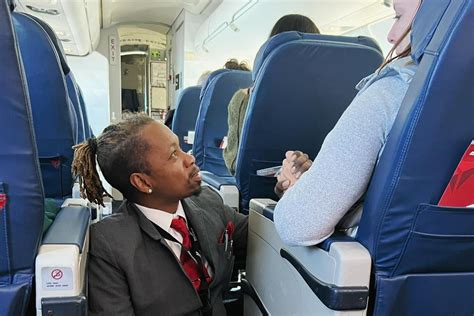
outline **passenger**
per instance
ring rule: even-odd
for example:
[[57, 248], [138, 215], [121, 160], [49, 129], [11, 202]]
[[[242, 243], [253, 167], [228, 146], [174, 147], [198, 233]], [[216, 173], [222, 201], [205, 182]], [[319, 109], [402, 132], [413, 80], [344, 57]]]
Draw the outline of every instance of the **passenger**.
[[[236, 161], [240, 140], [243, 123], [249, 100], [250, 94], [250, 88], [237, 90], [232, 98], [228, 106], [228, 122], [227, 145], [223, 152], [224, 160], [227, 168], [232, 175], [235, 175]], [[311, 33], [320, 34], [319, 30], [312, 20], [305, 16], [296, 14], [284, 15], [279, 19], [271, 30], [270, 37], [283, 32], [290, 31], [297, 31], [305, 33]]]
[[209, 70], [204, 72], [200, 75], [200, 76], [197, 81], [197, 85], [199, 86], [203, 86], [209, 77], [212, 72]]
[[243, 61], [239, 63], [237, 59], [233, 58], [231, 59], [230, 59], [224, 64], [224, 68], [226, 69], [235, 70], [247, 71], [251, 71], [250, 67], [248, 65], [245, 61]]
[[75, 157], [73, 163], [73, 173], [80, 176], [81, 192], [92, 202], [102, 205], [106, 194], [96, 169], [96, 159], [106, 180], [121, 192], [126, 199], [115, 214], [91, 226], [88, 274], [89, 298], [89, 315], [222, 315], [226, 315], [222, 297], [227, 288], [232, 272], [234, 251], [237, 256], [245, 256], [247, 236], [247, 218], [224, 205], [218, 194], [207, 188], [201, 189], [201, 177], [193, 157], [180, 150], [177, 137], [167, 127], [146, 116], [135, 116], [107, 127], [97, 139], [91, 139], [75, 147]]
[[[283, 163], [284, 167], [279, 177], [275, 191], [281, 193], [288, 189], [276, 206], [274, 213], [274, 220], [278, 233], [284, 242], [291, 245], [316, 245], [330, 236], [338, 225], [344, 229], [354, 228], [349, 232], [355, 234], [362, 210], [362, 201], [374, 169], [383, 150], [388, 136], [413, 76], [417, 67], [411, 58], [410, 36], [411, 24], [421, 0], [393, 0], [396, 14], [395, 21], [387, 38], [393, 47], [380, 69], [360, 82], [357, 86], [359, 92], [327, 137], [313, 163], [308, 162], [308, 157], [300, 152], [288, 152]], [[398, 56], [392, 57], [394, 50]]]

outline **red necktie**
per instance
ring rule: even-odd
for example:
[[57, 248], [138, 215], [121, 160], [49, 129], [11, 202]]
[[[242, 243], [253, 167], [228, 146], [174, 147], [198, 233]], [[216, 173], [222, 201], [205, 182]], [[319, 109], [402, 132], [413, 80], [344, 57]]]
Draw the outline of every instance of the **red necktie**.
[[[183, 217], [179, 217], [172, 220], [170, 227], [177, 231], [183, 238], [182, 247], [180, 258], [180, 261], [184, 270], [188, 276], [196, 290], [199, 290], [201, 285], [201, 280], [200, 278], [199, 265], [192, 259], [187, 250], [191, 249], [192, 247], [189, 230], [187, 228], [185, 219]], [[211, 281], [211, 279], [206, 268], [203, 265], [203, 273], [206, 278], [208, 285]]]

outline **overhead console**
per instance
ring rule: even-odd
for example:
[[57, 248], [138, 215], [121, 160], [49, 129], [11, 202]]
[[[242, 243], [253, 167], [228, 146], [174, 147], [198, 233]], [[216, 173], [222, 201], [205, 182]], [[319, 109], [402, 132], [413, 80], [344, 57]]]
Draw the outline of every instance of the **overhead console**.
[[83, 0], [79, 1], [59, 0], [16, 0], [16, 11], [24, 12], [36, 16], [50, 25], [54, 30], [56, 34], [61, 41], [67, 55], [83, 56], [88, 54], [93, 51], [99, 42], [101, 22], [101, 9], [100, 0]]

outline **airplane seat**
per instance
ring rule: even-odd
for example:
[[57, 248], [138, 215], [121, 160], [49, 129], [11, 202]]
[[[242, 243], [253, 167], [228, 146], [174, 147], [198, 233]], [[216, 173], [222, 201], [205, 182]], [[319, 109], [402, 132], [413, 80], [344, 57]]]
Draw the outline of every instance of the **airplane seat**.
[[186, 152], [192, 149], [193, 138], [188, 136], [194, 131], [195, 126], [200, 104], [200, 96], [201, 86], [192, 86], [186, 88], [181, 92], [177, 102], [176, 110], [172, 122], [172, 131], [177, 135], [181, 149]]
[[209, 74], [209, 75], [204, 83], [202, 84], [200, 93], [199, 98], [201, 100], [203, 99], [205, 92], [214, 78], [223, 73], [229, 71], [228, 69], [218, 69]]
[[85, 138], [87, 139], [93, 137], [94, 137], [94, 135], [89, 121], [87, 112], [86, 105], [81, 88], [77, 85], [77, 89], [78, 93], [80, 108], [81, 106], [84, 122], [85, 134]]
[[227, 121], [228, 105], [232, 97], [237, 90], [250, 87], [252, 84], [251, 72], [236, 70], [226, 70], [222, 69], [214, 72], [210, 75], [202, 90], [202, 98], [196, 123], [193, 147], [193, 154], [196, 159], [196, 163], [202, 170], [207, 171], [219, 176], [230, 177], [222, 155], [224, 150], [221, 147], [221, 143], [227, 134], [228, 128]]
[[253, 75], [254, 84], [243, 125], [236, 164], [236, 181], [241, 195], [240, 202], [240, 209], [247, 214], [250, 199], [257, 197], [277, 199], [274, 190], [277, 178], [257, 175], [257, 170], [280, 166], [287, 150], [300, 150], [307, 153], [313, 159], [317, 154], [323, 141], [357, 93], [355, 86], [363, 78], [372, 73], [382, 64], [383, 58], [380, 48], [373, 39], [366, 37], [349, 37], [285, 32], [270, 38], [260, 49], [255, 59]]
[[470, 259], [474, 250], [474, 209], [466, 207], [444, 207], [437, 204], [465, 150], [474, 138], [474, 105], [474, 75], [474, 46], [470, 44], [474, 25], [474, 5], [472, 0], [454, 1], [424, 1], [415, 18], [412, 31], [412, 57], [419, 66], [401, 106], [383, 152], [373, 174], [364, 203], [364, 210], [355, 239], [345, 236], [331, 237], [320, 245], [311, 247], [292, 247], [284, 245], [276, 232], [272, 219], [274, 202], [267, 200], [252, 200], [249, 222], [249, 235], [246, 273], [253, 290], [253, 297], [257, 304], [245, 299], [246, 316], [259, 314], [259, 310], [273, 314], [360, 315], [469, 315], [474, 309], [474, 262]]
[[0, 118], [0, 124], [4, 132], [4, 137], [0, 137], [0, 215], [2, 219], [0, 223], [0, 286], [0, 315], [25, 315], [31, 294], [34, 272], [34, 260], [41, 237], [43, 221], [43, 193], [34, 136], [34, 131], [30, 120], [31, 114], [28, 92], [25, 88], [25, 78], [13, 27], [10, 16], [10, 8], [6, 1], [0, 1], [0, 27], [1, 31], [0, 44], [0, 68], [2, 72], [0, 79], [0, 103], [2, 108]]
[[69, 66], [68, 66], [65, 52], [61, 43], [53, 29], [44, 21], [32, 15], [27, 15], [31, 18], [37, 22], [44, 30], [48, 35], [55, 49], [60, 60], [61, 67], [64, 75], [66, 79], [67, 88], [69, 97], [74, 109], [76, 116], [78, 132], [76, 142], [79, 143], [83, 142], [87, 138], [87, 131], [85, 108], [82, 108], [79, 98], [79, 94], [78, 87], [77, 83]]
[[73, 106], [70, 101], [60, 59], [56, 50], [50, 38], [44, 29], [32, 18], [25, 14], [12, 12], [12, 16], [24, 65], [32, 108], [33, 119], [45, 193], [46, 197], [57, 198], [61, 199], [71, 194], [72, 184], [71, 165], [73, 157], [72, 146], [76, 144], [78, 139], [78, 131], [77, 120]]
[[419, 11], [413, 26], [412, 40], [413, 46], [412, 56], [419, 66], [391, 131], [389, 139], [375, 171], [366, 196], [363, 213], [356, 239], [372, 254], [375, 297], [373, 304], [374, 315], [428, 315], [469, 314], [474, 311], [474, 261], [469, 259], [474, 252], [474, 209], [462, 207], [446, 207], [437, 205], [466, 148], [474, 138], [474, 72], [472, 36], [474, 25], [474, 4], [472, 0], [458, 1], [425, 1]]

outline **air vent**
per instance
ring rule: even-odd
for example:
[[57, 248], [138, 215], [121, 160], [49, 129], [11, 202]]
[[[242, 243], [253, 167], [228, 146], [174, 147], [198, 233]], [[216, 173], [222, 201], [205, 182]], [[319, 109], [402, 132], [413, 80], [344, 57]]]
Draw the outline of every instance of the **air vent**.
[[30, 5], [26, 5], [27, 8], [32, 11], [36, 13], [52, 15], [59, 15], [60, 13], [58, 10], [54, 9], [47, 9], [34, 6]]

